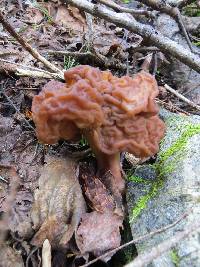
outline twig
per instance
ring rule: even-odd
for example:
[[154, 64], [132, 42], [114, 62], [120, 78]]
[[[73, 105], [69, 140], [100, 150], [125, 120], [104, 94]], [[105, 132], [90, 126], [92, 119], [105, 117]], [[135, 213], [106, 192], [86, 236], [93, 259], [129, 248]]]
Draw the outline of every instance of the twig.
[[54, 79], [58, 79], [64, 81], [64, 76], [62, 79], [61, 76], [56, 73], [50, 73], [39, 71], [34, 71], [25, 69], [17, 68], [15, 74], [18, 76], [32, 77], [37, 78], [41, 78]]
[[119, 60], [112, 58], [113, 59], [108, 59], [108, 58], [98, 53], [91, 47], [92, 52], [89, 51], [85, 52], [78, 52], [60, 51], [53, 51], [51, 50], [47, 51], [48, 54], [57, 55], [55, 54], [69, 56], [74, 57], [79, 59], [83, 59], [89, 57], [89, 59], [94, 60], [98, 65], [102, 65], [106, 67], [107, 68], [112, 68], [116, 69], [117, 68], [122, 70], [126, 70], [126, 64], [121, 63]]
[[152, 12], [146, 10], [132, 9], [121, 6], [117, 4], [111, 0], [98, 0], [96, 1], [107, 6], [118, 12], [118, 11], [126, 13], [129, 13], [133, 15], [133, 16], [136, 15], [144, 15], [148, 17], [154, 18], [153, 14], [152, 13]]
[[135, 52], [158, 52], [161, 50], [159, 49], [158, 48], [153, 46], [154, 47], [150, 46], [149, 47], [143, 46], [137, 46], [139, 47], [135, 47], [131, 49]]
[[43, 241], [42, 254], [42, 267], [51, 267], [51, 245], [48, 239], [45, 239], [44, 243]]
[[89, 51], [85, 52], [77, 52], [63, 51], [59, 51], [49, 50], [46, 52], [50, 55], [62, 55], [74, 57], [78, 59], [81, 59], [89, 57], [93, 59], [95, 59], [95, 55]]
[[178, 111], [176, 112], [180, 112], [186, 115], [190, 116], [191, 114], [188, 112], [180, 108], [175, 105], [170, 105], [170, 104], [163, 101], [164, 100], [157, 99], [156, 102], [167, 109], [173, 112]]
[[0, 177], [0, 181], [1, 179], [4, 183], [9, 184], [8, 180], [5, 178], [1, 176]]
[[62, 75], [63, 77], [62, 79], [58, 73], [53, 73], [37, 68], [29, 66], [27, 66], [17, 63], [6, 60], [0, 58], [0, 74], [3, 70], [3, 72], [13, 73], [18, 76], [25, 76], [29, 77], [42, 78], [55, 79], [64, 80], [64, 74]]
[[52, 71], [58, 73], [62, 79], [62, 75], [64, 73], [55, 66], [38, 53], [38, 51], [34, 49], [25, 41], [23, 37], [20, 36], [8, 22], [4, 17], [1, 11], [0, 12], [0, 22], [5, 28], [20, 44], [36, 59], [44, 64], [44, 66], [45, 66]]
[[199, 112], [200, 110], [200, 106], [196, 104], [187, 98], [183, 96], [183, 95], [179, 93], [168, 85], [166, 83], [164, 86], [166, 90], [167, 90], [172, 93], [180, 99], [192, 107], [198, 110]]
[[136, 257], [133, 261], [126, 265], [124, 266], [127, 267], [141, 267], [146, 266], [150, 263], [155, 259], [165, 252], [169, 250], [173, 247], [177, 245], [176, 244], [189, 235], [194, 232], [196, 232], [200, 230], [200, 221], [195, 221], [197, 222], [193, 222], [187, 226], [187, 227], [184, 231], [180, 232], [177, 233], [172, 236], [171, 239], [168, 239], [156, 246], [150, 249], [152, 250], [148, 251], [147, 251], [143, 253]]
[[89, 262], [85, 264], [80, 266], [81, 267], [85, 267], [89, 266], [94, 263], [103, 258], [105, 258], [116, 253], [118, 251], [128, 246], [143, 240], [149, 238], [150, 238], [155, 235], [165, 231], [173, 227], [181, 221], [188, 216], [191, 211], [191, 210], [186, 213], [184, 213], [181, 217], [171, 224], [168, 225], [164, 227], [157, 230], [151, 232], [142, 236], [132, 240], [127, 243], [124, 244], [104, 254]]
[[144, 4], [151, 7], [156, 10], [163, 12], [169, 15], [176, 20], [178, 24], [180, 29], [183, 33], [183, 34], [186, 39], [188, 45], [190, 49], [194, 54], [195, 52], [193, 48], [188, 34], [183, 21], [182, 16], [179, 10], [178, 5], [174, 3], [174, 6], [172, 6], [168, 3], [164, 1], [160, 0], [155, 1], [153, 0], [141, 0]]
[[26, 260], [26, 262], [25, 266], [28, 267], [29, 267], [29, 261], [33, 255], [33, 254], [40, 248], [36, 247], [32, 249], [28, 256]]
[[176, 17], [180, 28], [182, 30], [183, 34], [186, 39], [188, 45], [190, 49], [194, 54], [195, 52], [193, 47], [189, 36], [183, 21], [182, 16], [178, 8], [176, 8], [176, 13], [177, 13]]
[[168, 38], [164, 36], [159, 32], [149, 25], [143, 24], [128, 16], [122, 13], [117, 13], [107, 9], [108, 8], [90, 3], [86, 0], [61, 0], [64, 2], [76, 6], [76, 7], [85, 11], [98, 17], [103, 18], [108, 21], [112, 22], [119, 26], [127, 29], [132, 32], [136, 33], [140, 35], [145, 39], [146, 39], [161, 50], [163, 52], [175, 57], [193, 69], [200, 73], [200, 58], [196, 55], [187, 49]]

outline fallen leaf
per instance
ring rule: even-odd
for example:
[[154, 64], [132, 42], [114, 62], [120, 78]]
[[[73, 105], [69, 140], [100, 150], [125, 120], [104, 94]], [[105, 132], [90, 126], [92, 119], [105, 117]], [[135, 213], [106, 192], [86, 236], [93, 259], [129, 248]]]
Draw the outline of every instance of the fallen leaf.
[[75, 33], [77, 34], [77, 33], [81, 32], [83, 33], [86, 27], [86, 23], [85, 20], [77, 9], [70, 7], [70, 9], [63, 5], [62, 5], [58, 7], [56, 15], [54, 20], [56, 24], [60, 25], [65, 26]]
[[33, 196], [31, 192], [27, 190], [21, 190], [19, 191], [18, 191], [9, 216], [8, 225], [9, 229], [13, 232], [17, 232], [18, 236], [21, 238], [27, 237], [33, 234], [31, 216], [31, 209], [33, 200]]
[[96, 176], [91, 168], [86, 164], [83, 163], [79, 165], [79, 178], [81, 182], [84, 193], [86, 197], [89, 201], [89, 205], [93, 208], [92, 209], [102, 213], [109, 211], [111, 211], [118, 215], [123, 217], [123, 209], [122, 198], [121, 194], [117, 191], [115, 189], [115, 180], [113, 176], [110, 171], [106, 172], [103, 176]]
[[113, 211], [115, 211], [114, 210], [116, 206], [115, 202], [112, 196], [103, 183], [96, 177], [89, 174], [82, 174], [82, 179], [84, 186], [83, 185], [84, 192], [86, 196], [90, 202], [92, 209], [102, 213], [108, 210]]
[[21, 255], [14, 250], [14, 249], [6, 245], [4, 245], [0, 247], [0, 267], [14, 267], [12, 266], [19, 267], [24, 267], [24, 264]]
[[26, 10], [25, 19], [29, 20], [30, 23], [37, 24], [41, 23], [41, 22], [44, 18], [44, 16], [41, 11], [37, 8], [33, 7], [30, 7], [26, 8]]
[[[122, 226], [123, 218], [116, 215], [112, 212], [101, 213], [94, 211], [95, 212], [88, 213], [83, 215], [80, 225], [76, 233], [76, 241], [79, 248], [82, 254], [90, 252], [97, 257], [112, 249], [113, 249], [119, 246], [121, 241], [120, 229]], [[112, 255], [104, 259], [104, 261], [108, 261]]]
[[76, 174], [76, 162], [72, 159], [69, 158], [65, 159], [52, 157], [44, 167], [41, 175], [39, 179], [39, 189], [35, 189], [34, 196], [35, 200], [33, 206], [31, 215], [36, 233], [31, 242], [33, 245], [40, 246], [42, 245], [45, 239], [48, 239], [52, 247], [66, 247], [74, 232], [77, 228], [81, 217], [85, 211], [85, 203], [79, 183]]

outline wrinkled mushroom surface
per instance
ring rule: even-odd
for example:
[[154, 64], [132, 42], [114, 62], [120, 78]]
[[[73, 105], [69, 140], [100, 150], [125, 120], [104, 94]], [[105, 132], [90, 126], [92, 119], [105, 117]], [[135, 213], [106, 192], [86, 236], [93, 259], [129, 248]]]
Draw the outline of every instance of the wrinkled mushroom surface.
[[113, 175], [121, 177], [119, 161], [119, 152], [124, 151], [130, 152], [136, 156], [141, 157], [151, 156], [158, 152], [159, 146], [159, 142], [163, 136], [165, 128], [164, 123], [158, 118], [158, 108], [155, 102], [155, 98], [158, 94], [158, 87], [155, 78], [151, 75], [143, 71], [135, 75], [133, 78], [126, 76], [119, 78], [114, 76], [108, 71], [101, 71], [97, 68], [91, 67], [86, 65], [82, 65], [70, 69], [65, 72], [65, 84], [54, 81], [48, 82], [39, 95], [35, 96], [33, 100], [32, 111], [38, 137], [42, 142], [50, 144], [56, 143], [60, 139], [78, 139], [80, 135], [84, 134], [97, 158], [99, 167], [105, 171], [109, 169], [112, 171]]
[[36, 126], [38, 137], [41, 141], [50, 144], [55, 143], [60, 139], [75, 139], [79, 138], [80, 134], [88, 130], [92, 134], [96, 146], [106, 154], [112, 154], [121, 151], [127, 151], [141, 157], [153, 155], [158, 151], [158, 144], [164, 133], [164, 124], [158, 117], [158, 108], [155, 102], [155, 98], [158, 93], [158, 87], [155, 78], [148, 73], [142, 72], [136, 74], [134, 78], [126, 76], [120, 78], [113, 76], [109, 71], [100, 71], [99, 69], [88, 66], [78, 66], [65, 72], [66, 84], [54, 81], [48, 82], [39, 95], [34, 97], [32, 109], [33, 113], [33, 118]]

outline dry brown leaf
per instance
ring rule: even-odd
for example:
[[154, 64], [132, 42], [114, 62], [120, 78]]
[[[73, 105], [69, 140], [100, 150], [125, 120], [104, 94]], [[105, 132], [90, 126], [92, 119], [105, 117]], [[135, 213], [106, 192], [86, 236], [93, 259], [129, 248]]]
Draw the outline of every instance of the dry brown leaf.
[[[79, 248], [82, 254], [90, 252], [97, 256], [101, 255], [107, 251], [115, 248], [119, 246], [121, 241], [120, 228], [122, 226], [123, 218], [113, 214], [113, 212], [99, 213], [95, 211], [94, 212], [88, 213], [83, 215], [80, 225], [76, 233], [76, 241]], [[107, 262], [111, 257], [103, 259]]]
[[109, 210], [113, 212], [116, 206], [115, 202], [112, 196], [106, 188], [104, 184], [96, 177], [89, 174], [89, 173], [87, 174], [83, 174], [82, 177], [81, 176], [84, 186], [84, 192], [86, 196], [89, 199], [92, 209], [102, 213]]
[[0, 247], [0, 267], [24, 267], [24, 264], [22, 258], [19, 253], [18, 253], [12, 248], [5, 245], [4, 245]]
[[86, 24], [86, 23], [85, 19], [80, 12], [81, 11], [77, 8], [73, 6], [70, 6], [69, 4], [68, 9], [69, 10], [71, 15], [78, 20], [84, 24]]
[[31, 208], [33, 200], [33, 197], [31, 192], [26, 190], [20, 190], [19, 192], [18, 190], [16, 197], [15, 202], [14, 202], [10, 213], [11, 213], [8, 221], [8, 225], [9, 229], [13, 232], [17, 232], [18, 236], [21, 237], [26, 237], [32, 234], [33, 233], [32, 228], [31, 215], [30, 217]]
[[80, 13], [80, 12], [73, 8], [68, 9], [66, 6], [62, 5], [58, 7], [56, 15], [54, 20], [56, 24], [61, 25], [66, 27], [73, 32], [77, 34], [78, 33], [82, 32], [83, 33], [86, 28], [86, 24], [85, 20]]
[[73, 159], [67, 158], [68, 159], [56, 158], [50, 158], [46, 166], [45, 166], [39, 179], [39, 189], [35, 190], [34, 194], [35, 200], [32, 210], [32, 218], [34, 225], [34, 229], [37, 231], [31, 242], [37, 246], [41, 246], [45, 239], [48, 239], [53, 247], [61, 246], [66, 247], [74, 232], [77, 228], [82, 214], [85, 213], [85, 203], [80, 186], [75, 173], [76, 169], [76, 163]]
[[29, 20], [29, 22], [34, 24], [38, 24], [44, 19], [44, 15], [42, 13], [39, 9], [40, 8], [29, 7], [27, 8], [26, 9], [25, 19]]

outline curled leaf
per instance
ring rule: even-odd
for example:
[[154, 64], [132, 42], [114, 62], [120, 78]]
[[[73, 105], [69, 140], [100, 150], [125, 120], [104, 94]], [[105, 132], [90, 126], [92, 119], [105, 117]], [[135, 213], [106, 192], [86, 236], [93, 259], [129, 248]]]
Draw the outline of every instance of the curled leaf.
[[77, 228], [81, 217], [85, 210], [85, 203], [78, 180], [75, 174], [76, 170], [76, 163], [73, 159], [67, 158], [68, 159], [51, 158], [45, 166], [39, 179], [39, 189], [36, 190], [34, 195], [35, 199], [32, 210], [32, 218], [35, 230], [37, 231], [31, 242], [37, 246], [41, 246], [46, 238], [48, 239], [52, 247], [66, 247], [68, 242]]
[[[99, 213], [95, 211], [94, 212], [88, 213], [83, 215], [80, 225], [76, 233], [76, 241], [79, 248], [82, 254], [89, 252], [93, 253], [95, 256], [99, 256], [106, 252], [119, 246], [121, 241], [120, 228], [122, 226], [123, 218], [116, 215], [113, 212]], [[103, 259], [107, 262], [111, 257]]]

